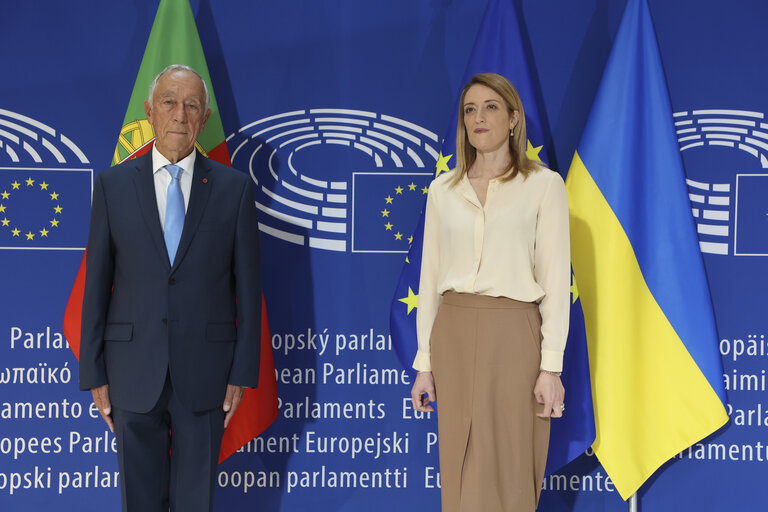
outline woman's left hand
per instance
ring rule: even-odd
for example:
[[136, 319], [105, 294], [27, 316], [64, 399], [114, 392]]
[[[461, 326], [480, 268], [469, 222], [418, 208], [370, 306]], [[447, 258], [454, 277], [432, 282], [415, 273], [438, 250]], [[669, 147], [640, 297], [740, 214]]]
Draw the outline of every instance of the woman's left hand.
[[564, 397], [565, 391], [561, 381], [560, 377], [542, 371], [539, 374], [534, 389], [534, 394], [536, 399], [539, 403], [544, 405], [543, 411], [535, 415], [546, 418], [551, 417], [559, 418], [563, 416], [564, 406]]

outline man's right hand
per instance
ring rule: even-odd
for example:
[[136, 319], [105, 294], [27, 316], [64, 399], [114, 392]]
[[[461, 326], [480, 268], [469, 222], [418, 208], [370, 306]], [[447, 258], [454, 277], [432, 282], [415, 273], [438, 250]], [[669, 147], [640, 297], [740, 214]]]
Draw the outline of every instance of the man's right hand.
[[114, 433], [114, 424], [111, 415], [111, 405], [109, 397], [108, 385], [106, 384], [92, 389], [93, 400], [99, 411], [102, 417], [112, 432]]

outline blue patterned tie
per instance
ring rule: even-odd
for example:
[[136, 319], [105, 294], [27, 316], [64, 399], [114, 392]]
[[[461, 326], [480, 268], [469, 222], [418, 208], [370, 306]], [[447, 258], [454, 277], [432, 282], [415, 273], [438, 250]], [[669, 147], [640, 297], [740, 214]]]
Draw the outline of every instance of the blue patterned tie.
[[183, 169], [177, 165], [169, 164], [164, 167], [171, 176], [171, 181], [168, 186], [167, 191], [164, 237], [171, 264], [173, 264], [181, 236], [185, 215], [185, 206], [180, 181], [180, 176]]

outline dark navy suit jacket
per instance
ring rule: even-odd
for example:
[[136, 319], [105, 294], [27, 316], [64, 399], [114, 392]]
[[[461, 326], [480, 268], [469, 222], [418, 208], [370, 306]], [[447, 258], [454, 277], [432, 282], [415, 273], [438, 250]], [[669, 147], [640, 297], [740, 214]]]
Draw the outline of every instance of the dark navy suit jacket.
[[108, 383], [112, 405], [134, 412], [147, 412], [157, 403], [169, 369], [172, 386], [183, 405], [193, 412], [222, 406], [227, 384], [256, 387], [259, 377], [261, 298], [258, 231], [252, 182], [248, 176], [197, 154], [191, 191], [181, 239], [174, 262], [169, 262], [158, 214], [151, 153], [105, 170], [95, 177], [88, 245], [80, 356], [80, 388], [86, 390]]

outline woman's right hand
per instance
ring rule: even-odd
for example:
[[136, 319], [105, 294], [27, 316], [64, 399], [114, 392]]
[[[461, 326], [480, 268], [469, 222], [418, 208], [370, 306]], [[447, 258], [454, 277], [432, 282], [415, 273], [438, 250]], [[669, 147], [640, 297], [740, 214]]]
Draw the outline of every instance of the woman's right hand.
[[415, 410], [422, 412], [433, 412], [434, 408], [429, 404], [436, 401], [436, 396], [433, 376], [431, 371], [427, 372], [419, 372], [416, 377], [411, 393], [412, 403]]

